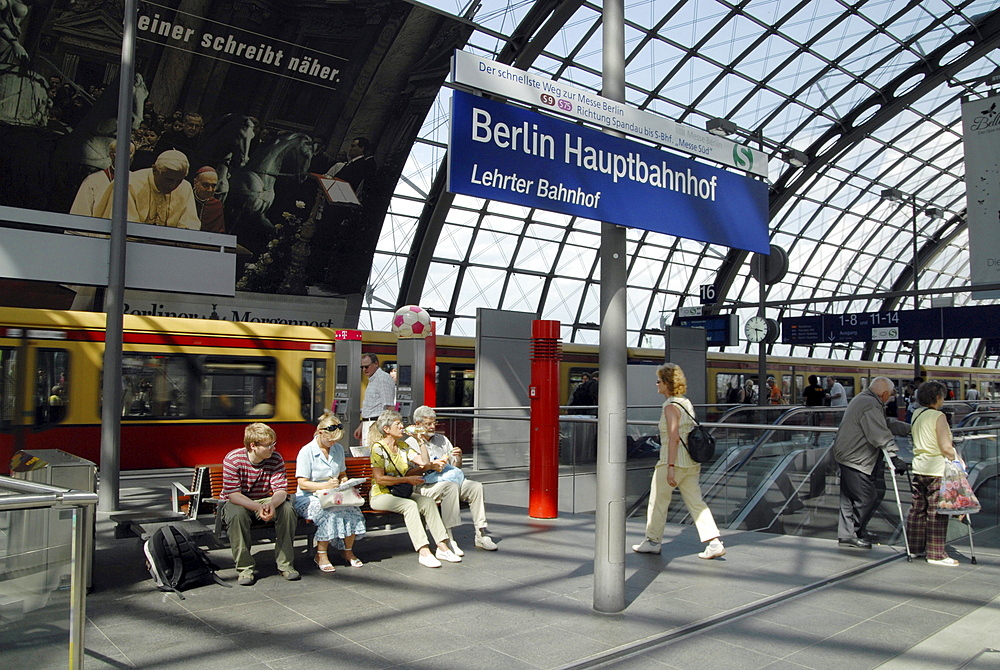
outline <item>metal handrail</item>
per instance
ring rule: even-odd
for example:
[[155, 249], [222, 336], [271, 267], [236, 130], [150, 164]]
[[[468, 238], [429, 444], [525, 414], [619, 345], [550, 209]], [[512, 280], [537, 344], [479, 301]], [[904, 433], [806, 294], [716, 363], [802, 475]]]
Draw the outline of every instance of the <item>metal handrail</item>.
[[[0, 476], [0, 491], [6, 488], [15, 491], [15, 495], [0, 497], [0, 511], [70, 506], [82, 508], [81, 514], [93, 514], [98, 501], [97, 493], [58, 487]], [[87, 545], [88, 523], [73, 523], [72, 553], [73, 557], [70, 593], [69, 668], [83, 669], [85, 607], [86, 591], [83, 550]]]

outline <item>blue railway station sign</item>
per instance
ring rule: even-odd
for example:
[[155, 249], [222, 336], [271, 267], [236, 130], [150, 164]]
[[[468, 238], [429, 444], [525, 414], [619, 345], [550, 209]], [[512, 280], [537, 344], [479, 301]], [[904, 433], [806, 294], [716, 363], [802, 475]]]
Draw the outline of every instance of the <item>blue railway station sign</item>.
[[567, 214], [765, 254], [769, 253], [767, 186], [764, 182], [649, 146], [518, 107], [457, 91], [453, 93], [448, 179], [451, 192]]

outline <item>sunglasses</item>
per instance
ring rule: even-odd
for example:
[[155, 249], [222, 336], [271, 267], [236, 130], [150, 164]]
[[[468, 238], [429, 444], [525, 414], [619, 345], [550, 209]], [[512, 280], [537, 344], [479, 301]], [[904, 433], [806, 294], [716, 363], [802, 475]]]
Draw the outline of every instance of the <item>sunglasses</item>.
[[334, 432], [342, 429], [342, 424], [332, 424], [328, 426], [318, 429], [322, 431]]

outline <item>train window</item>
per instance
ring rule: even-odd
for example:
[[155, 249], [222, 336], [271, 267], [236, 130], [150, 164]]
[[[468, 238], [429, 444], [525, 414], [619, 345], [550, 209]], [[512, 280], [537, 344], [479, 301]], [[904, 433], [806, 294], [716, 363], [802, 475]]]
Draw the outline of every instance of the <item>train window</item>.
[[855, 386], [855, 379], [852, 377], [839, 377], [835, 376], [834, 379], [844, 387], [847, 399], [849, 400], [855, 396], [858, 391]]
[[138, 417], [161, 418], [185, 418], [191, 415], [190, 394], [194, 372], [189, 358], [182, 356], [168, 356], [157, 354], [139, 354], [127, 353], [122, 356], [122, 384], [123, 394], [122, 415], [126, 418]]
[[270, 358], [255, 358], [251, 359], [235, 357], [207, 356], [201, 360], [201, 386], [200, 415], [209, 418], [253, 417], [268, 417], [274, 414], [276, 371], [275, 361]]
[[60, 422], [65, 417], [69, 401], [67, 390], [67, 378], [69, 371], [68, 361], [69, 357], [67, 350], [55, 349], [39, 349], [37, 353], [36, 364], [37, 369], [34, 386], [35, 406], [35, 425], [42, 425]]
[[0, 386], [0, 429], [9, 430], [13, 423], [15, 413], [17, 356], [19, 352], [12, 348], [0, 348]]
[[[303, 362], [301, 392], [302, 396], [301, 411], [304, 420], [315, 424], [326, 409], [326, 371], [327, 361], [320, 359], [309, 359]], [[347, 372], [346, 366], [338, 366], [344, 369], [345, 385]]]

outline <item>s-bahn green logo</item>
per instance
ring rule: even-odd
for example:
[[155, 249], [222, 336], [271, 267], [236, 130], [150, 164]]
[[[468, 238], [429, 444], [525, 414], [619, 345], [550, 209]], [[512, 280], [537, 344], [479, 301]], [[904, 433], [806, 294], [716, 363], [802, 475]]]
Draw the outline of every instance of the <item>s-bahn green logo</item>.
[[733, 157], [735, 166], [748, 171], [752, 171], [754, 162], [753, 152], [751, 148], [739, 145], [734, 145], [733, 152]]

